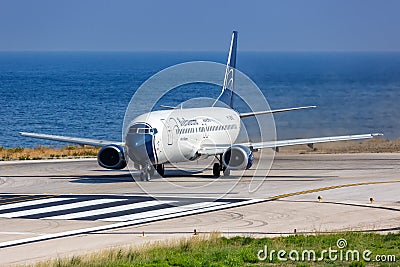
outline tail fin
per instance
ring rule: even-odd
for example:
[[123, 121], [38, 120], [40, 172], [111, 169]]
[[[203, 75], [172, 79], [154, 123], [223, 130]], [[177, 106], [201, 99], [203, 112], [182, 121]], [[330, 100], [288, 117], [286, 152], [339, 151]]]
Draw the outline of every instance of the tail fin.
[[236, 66], [237, 41], [238, 33], [237, 31], [233, 31], [230, 46], [226, 68], [223, 86], [220, 94], [216, 101], [214, 103], [213, 106], [217, 103], [217, 101], [221, 101], [233, 108], [233, 101], [234, 79], [234, 73]]
[[238, 33], [237, 31], [233, 31], [232, 36], [229, 53], [228, 56], [227, 67], [229, 66], [233, 68], [236, 68], [236, 62], [237, 44]]

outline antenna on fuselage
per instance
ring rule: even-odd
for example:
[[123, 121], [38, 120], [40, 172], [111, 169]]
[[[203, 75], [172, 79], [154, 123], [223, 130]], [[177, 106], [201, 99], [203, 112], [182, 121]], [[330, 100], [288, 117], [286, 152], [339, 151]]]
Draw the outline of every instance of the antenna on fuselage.
[[232, 108], [233, 108], [233, 101], [234, 79], [234, 73], [236, 66], [237, 41], [238, 33], [237, 31], [233, 31], [230, 46], [227, 63], [225, 72], [224, 81], [223, 85], [222, 90], [216, 101], [214, 102], [212, 106], [216, 106], [214, 105], [221, 99], [224, 94], [225, 90], [227, 94], [225, 99], [221, 101], [227, 104]]

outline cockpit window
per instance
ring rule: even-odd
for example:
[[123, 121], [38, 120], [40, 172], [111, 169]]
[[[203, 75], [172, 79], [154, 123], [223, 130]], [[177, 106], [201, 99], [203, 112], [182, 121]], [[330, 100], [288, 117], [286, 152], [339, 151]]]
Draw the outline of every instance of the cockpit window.
[[155, 134], [157, 133], [157, 129], [149, 127], [148, 125], [144, 124], [135, 124], [129, 128], [129, 133], [132, 134]]
[[142, 134], [149, 134], [150, 133], [150, 129], [148, 129], [138, 128], [137, 131], [137, 133]]

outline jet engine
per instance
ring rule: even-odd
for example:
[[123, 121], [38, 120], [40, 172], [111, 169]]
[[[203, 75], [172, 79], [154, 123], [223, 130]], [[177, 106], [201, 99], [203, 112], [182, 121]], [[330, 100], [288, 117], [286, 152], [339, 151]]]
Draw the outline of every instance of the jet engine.
[[122, 147], [117, 145], [109, 145], [102, 147], [98, 153], [98, 157], [97, 158], [99, 166], [109, 169], [122, 169], [126, 167], [127, 163], [124, 156], [124, 151]]
[[226, 169], [237, 170], [242, 170], [249, 169], [252, 165], [254, 157], [250, 149], [244, 146], [240, 145], [234, 145], [229, 148], [223, 153], [222, 158], [223, 164], [228, 168]]

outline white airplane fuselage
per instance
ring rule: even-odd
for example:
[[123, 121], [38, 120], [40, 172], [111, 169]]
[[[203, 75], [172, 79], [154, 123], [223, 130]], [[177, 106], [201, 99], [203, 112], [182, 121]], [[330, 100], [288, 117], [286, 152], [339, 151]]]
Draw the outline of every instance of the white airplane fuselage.
[[201, 147], [208, 146], [217, 146], [223, 144], [234, 144], [240, 132], [240, 118], [238, 113], [231, 109], [219, 107], [209, 107], [205, 108], [173, 109], [150, 112], [139, 116], [132, 121], [126, 135], [125, 141], [126, 150], [128, 155], [131, 160], [140, 165], [151, 164], [158, 164], [180, 162], [188, 161], [197, 159], [199, 156], [198, 152]]

